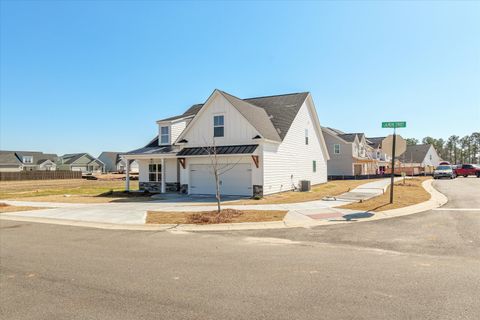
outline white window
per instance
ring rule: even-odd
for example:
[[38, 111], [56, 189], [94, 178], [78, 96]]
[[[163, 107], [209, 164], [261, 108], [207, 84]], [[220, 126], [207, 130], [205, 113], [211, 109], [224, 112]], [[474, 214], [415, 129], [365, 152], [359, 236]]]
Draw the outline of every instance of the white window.
[[23, 156], [23, 163], [28, 164], [32, 164], [33, 162], [33, 156]]
[[161, 164], [149, 164], [149, 181], [152, 182], [160, 182], [161, 180]]
[[160, 129], [160, 144], [169, 144], [170, 142], [169, 127], [167, 126], [162, 126]]
[[340, 154], [340, 144], [334, 144], [334, 154]]
[[224, 137], [224, 116], [222, 115], [215, 115], [214, 118], [214, 137]]
[[305, 144], [308, 145], [309, 143], [308, 137], [309, 139], [308, 134], [308, 129], [305, 129]]

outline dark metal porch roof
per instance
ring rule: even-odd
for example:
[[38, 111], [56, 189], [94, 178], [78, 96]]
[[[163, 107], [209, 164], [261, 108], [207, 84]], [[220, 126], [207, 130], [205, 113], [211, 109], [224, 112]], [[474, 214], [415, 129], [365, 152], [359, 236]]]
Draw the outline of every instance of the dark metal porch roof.
[[254, 152], [258, 146], [257, 144], [253, 145], [240, 145], [220, 146], [212, 147], [214, 146], [206, 147], [195, 147], [185, 148], [178, 152], [176, 156], [202, 156], [212, 154], [214, 153], [214, 147], [217, 155], [242, 154], [250, 154]]

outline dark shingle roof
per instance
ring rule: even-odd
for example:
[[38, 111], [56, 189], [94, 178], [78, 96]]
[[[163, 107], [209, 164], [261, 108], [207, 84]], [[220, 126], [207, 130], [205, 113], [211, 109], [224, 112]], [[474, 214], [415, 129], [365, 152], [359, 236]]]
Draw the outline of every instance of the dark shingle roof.
[[282, 140], [277, 130], [274, 126], [270, 118], [265, 109], [254, 105], [246, 101], [233, 96], [225, 92], [221, 91], [222, 94], [249, 122], [264, 138], [275, 141], [280, 141]]
[[13, 164], [16, 163], [14, 159], [15, 157], [21, 165], [24, 156], [30, 156], [33, 158], [33, 162], [29, 165], [36, 164], [40, 164], [48, 160], [55, 162], [57, 161], [58, 157], [56, 154], [46, 154], [42, 152], [34, 151], [0, 151], [0, 163], [4, 164], [5, 163]]
[[367, 142], [371, 147], [376, 148], [382, 147], [381, 146], [381, 144], [385, 137], [372, 137], [370, 138], [366, 138]]
[[3, 165], [21, 165], [22, 163], [16, 155], [14, 151], [0, 151], [0, 164]]
[[[269, 96], [241, 99], [222, 91], [219, 91], [240, 111], [252, 124], [265, 138], [273, 140], [283, 140], [287, 133], [300, 108], [303, 104], [309, 93], [305, 92]], [[160, 120], [158, 121], [169, 121], [195, 115], [198, 113], [204, 104], [195, 104], [181, 115]], [[262, 112], [254, 107], [258, 107], [264, 110], [267, 116]], [[270, 120], [271, 126], [267, 121], [268, 118]], [[271, 129], [273, 125], [274, 130]]]
[[338, 134], [339, 137], [344, 140], [348, 142], [354, 142], [355, 138], [358, 135], [354, 133], [350, 133], [348, 134]]
[[157, 121], [170, 121], [174, 120], [188, 117], [196, 115], [203, 105], [204, 104], [196, 104], [187, 109], [183, 114], [167, 118], [159, 120]]
[[400, 156], [405, 162], [419, 163], [423, 162], [431, 146], [430, 144], [422, 144], [420, 145], [411, 145], [407, 146], [407, 148], [404, 154]]

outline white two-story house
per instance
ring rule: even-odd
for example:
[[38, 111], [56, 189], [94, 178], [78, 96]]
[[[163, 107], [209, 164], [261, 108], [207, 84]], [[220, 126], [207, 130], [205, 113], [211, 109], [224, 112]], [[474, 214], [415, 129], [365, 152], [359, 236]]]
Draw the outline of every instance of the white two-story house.
[[140, 189], [152, 192], [179, 192], [191, 194], [215, 194], [216, 187], [211, 163], [218, 163], [220, 175], [220, 190], [223, 195], [261, 196], [298, 188], [300, 180], [308, 180], [312, 185], [327, 182], [327, 162], [329, 158], [312, 96], [308, 92], [246, 99], [241, 99], [219, 90], [214, 90], [205, 103], [194, 105], [181, 115], [157, 121], [159, 135], [143, 148], [131, 151], [123, 155], [125, 159], [137, 161], [139, 168], [139, 181]]

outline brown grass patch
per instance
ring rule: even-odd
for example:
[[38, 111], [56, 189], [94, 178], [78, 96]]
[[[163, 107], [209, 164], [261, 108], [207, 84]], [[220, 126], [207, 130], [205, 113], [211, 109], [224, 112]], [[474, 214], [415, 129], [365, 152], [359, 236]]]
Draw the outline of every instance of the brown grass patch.
[[[147, 201], [151, 198], [144, 196], [139, 198], [138, 193], [124, 193], [125, 182], [120, 180], [96, 180], [74, 179], [66, 179], [64, 180], [45, 180], [23, 181], [2, 181], [0, 184], [0, 199], [56, 202], [75, 203], [99, 203], [129, 201]], [[138, 189], [138, 181], [130, 181], [131, 190]]]
[[46, 209], [43, 207], [38, 207], [20, 206], [15, 206], [9, 205], [5, 203], [0, 203], [0, 213], [5, 213], [23, 211], [33, 210], [42, 209]]
[[370, 179], [368, 180], [342, 180], [330, 181], [326, 183], [312, 186], [312, 190], [309, 192], [300, 192], [290, 191], [266, 196], [263, 198], [258, 200], [250, 199], [241, 200], [230, 202], [227, 204], [238, 205], [270, 204], [276, 204], [293, 203], [320, 200], [327, 196], [336, 196], [349, 191], [363, 184], [379, 180], [380, 179]]
[[255, 222], [282, 221], [287, 212], [288, 211], [272, 210], [246, 210], [224, 209], [219, 214], [215, 211], [189, 212], [174, 212], [152, 211], [147, 212], [147, 223], [152, 224], [209, 224], [230, 223]]
[[420, 203], [429, 200], [431, 196], [421, 185], [425, 180], [431, 179], [431, 177], [416, 177], [411, 179], [407, 179], [404, 185], [403, 181], [395, 183], [393, 204], [389, 204], [390, 196], [390, 186], [383, 195], [358, 203], [354, 203], [342, 206], [340, 207], [342, 208], [367, 211], [382, 211], [400, 208]]

